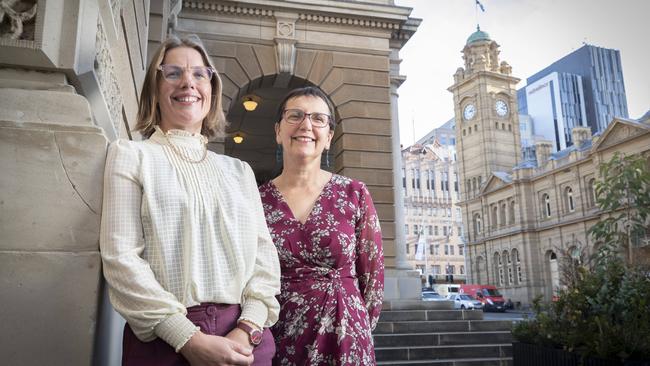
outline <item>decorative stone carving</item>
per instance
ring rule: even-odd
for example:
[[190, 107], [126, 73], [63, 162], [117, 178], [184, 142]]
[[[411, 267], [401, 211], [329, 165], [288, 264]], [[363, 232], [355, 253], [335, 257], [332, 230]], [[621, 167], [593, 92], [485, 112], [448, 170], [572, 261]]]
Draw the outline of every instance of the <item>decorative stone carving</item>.
[[279, 73], [286, 73], [293, 74], [294, 70], [296, 55], [295, 45], [296, 41], [289, 39], [275, 38], [276, 46], [276, 51], [278, 70]]
[[35, 0], [0, 0], [0, 38], [34, 40], [34, 26], [32, 21], [37, 13], [37, 4]]
[[107, 40], [101, 19], [99, 17], [97, 26], [95, 67], [95, 71], [97, 75], [101, 91], [107, 105], [115, 131], [119, 133], [121, 124], [123, 123], [122, 112], [123, 102], [116, 75], [113, 69], [113, 62], [110, 50], [110, 46]]
[[295, 36], [295, 22], [285, 21], [281, 21], [280, 19], [277, 23], [276, 30], [276, 37], [289, 38], [294, 38]]

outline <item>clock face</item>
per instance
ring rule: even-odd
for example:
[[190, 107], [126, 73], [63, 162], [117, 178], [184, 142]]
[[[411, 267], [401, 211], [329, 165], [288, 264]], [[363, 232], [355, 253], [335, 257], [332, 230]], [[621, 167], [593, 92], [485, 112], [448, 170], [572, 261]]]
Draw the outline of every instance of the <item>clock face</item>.
[[508, 111], [508, 106], [506, 102], [502, 100], [497, 100], [495, 104], [495, 110], [498, 116], [499, 116], [503, 117], [507, 115]]
[[463, 115], [465, 120], [470, 120], [475, 116], [476, 112], [476, 108], [473, 104], [470, 104], [466, 105], [463, 111]]

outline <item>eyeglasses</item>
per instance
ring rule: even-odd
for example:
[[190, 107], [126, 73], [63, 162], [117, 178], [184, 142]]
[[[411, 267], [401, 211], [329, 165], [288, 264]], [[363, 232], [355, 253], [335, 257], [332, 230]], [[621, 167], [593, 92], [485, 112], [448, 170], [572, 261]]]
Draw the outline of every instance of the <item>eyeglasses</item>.
[[201, 83], [208, 83], [216, 72], [212, 67], [202, 66], [197, 66], [184, 68], [177, 65], [165, 64], [161, 64], [158, 68], [162, 73], [165, 80], [173, 84], [177, 84], [181, 81], [186, 70], [190, 71], [191, 77], [194, 82]]
[[325, 113], [314, 112], [312, 113], [306, 113], [299, 109], [287, 109], [283, 111], [283, 117], [286, 122], [290, 124], [298, 124], [302, 123], [305, 117], [309, 117], [311, 122], [314, 127], [322, 128], [327, 126], [330, 124], [332, 117]]

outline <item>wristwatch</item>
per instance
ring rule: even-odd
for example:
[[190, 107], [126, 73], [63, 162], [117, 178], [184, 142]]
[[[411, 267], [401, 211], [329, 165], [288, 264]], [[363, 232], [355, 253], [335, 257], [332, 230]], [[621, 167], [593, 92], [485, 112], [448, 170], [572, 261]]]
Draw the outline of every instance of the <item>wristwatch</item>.
[[249, 337], [249, 341], [251, 345], [255, 347], [261, 343], [263, 334], [261, 330], [254, 328], [243, 322], [239, 322], [236, 327], [248, 333]]

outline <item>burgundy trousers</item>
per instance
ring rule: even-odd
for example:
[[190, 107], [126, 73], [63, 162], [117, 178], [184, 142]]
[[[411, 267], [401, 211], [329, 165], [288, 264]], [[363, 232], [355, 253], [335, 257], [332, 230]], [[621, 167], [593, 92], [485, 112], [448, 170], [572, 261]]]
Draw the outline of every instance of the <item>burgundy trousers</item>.
[[[122, 366], [189, 366], [189, 362], [179, 353], [176, 353], [174, 349], [159, 337], [150, 342], [142, 342], [135, 335], [128, 324], [124, 327], [122, 362]], [[200, 328], [202, 332], [211, 335], [224, 336], [236, 327], [241, 310], [239, 305], [206, 303], [188, 308], [187, 318]], [[264, 366], [271, 365], [271, 361], [275, 352], [275, 344], [270, 329], [264, 329], [262, 342], [253, 350], [255, 366]]]

